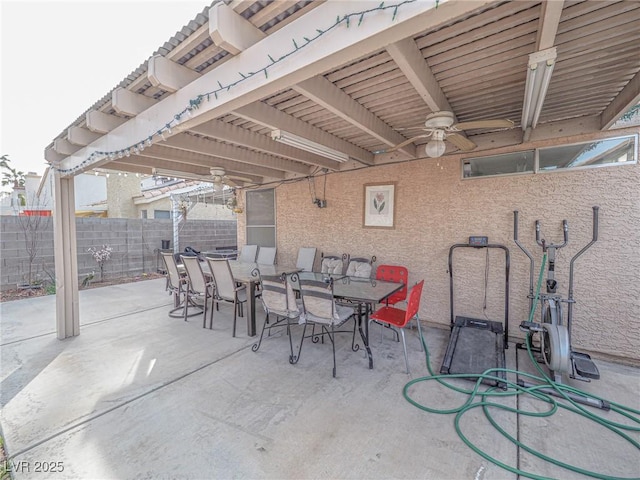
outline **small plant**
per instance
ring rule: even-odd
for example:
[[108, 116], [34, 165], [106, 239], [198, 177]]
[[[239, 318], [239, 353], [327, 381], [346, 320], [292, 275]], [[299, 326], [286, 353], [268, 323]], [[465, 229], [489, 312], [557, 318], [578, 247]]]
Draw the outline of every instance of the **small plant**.
[[93, 257], [96, 262], [97, 262], [100, 269], [100, 281], [102, 281], [104, 276], [104, 264], [111, 258], [112, 248], [108, 245], [102, 245], [100, 248], [96, 247], [91, 247], [87, 250]]

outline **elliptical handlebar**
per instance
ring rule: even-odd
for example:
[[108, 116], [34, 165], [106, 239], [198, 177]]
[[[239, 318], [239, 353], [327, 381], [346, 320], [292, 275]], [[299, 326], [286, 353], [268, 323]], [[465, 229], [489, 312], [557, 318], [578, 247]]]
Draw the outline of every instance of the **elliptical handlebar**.
[[574, 262], [598, 240], [599, 211], [599, 206], [593, 206], [592, 233], [592, 240], [584, 247], [580, 251], [574, 255], [570, 261], [569, 278], [569, 286], [568, 299], [571, 300], [573, 299], [573, 278]]
[[544, 251], [549, 248], [559, 249], [567, 245], [569, 240], [568, 231], [568, 223], [566, 219], [562, 221], [563, 229], [563, 242], [559, 244], [547, 243], [545, 239], [541, 237], [541, 225], [539, 220], [535, 220], [535, 227], [536, 243], [543, 248], [543, 252]]
[[[518, 216], [519, 212], [516, 210], [514, 210], [514, 241], [516, 244], [530, 260], [530, 286], [529, 290], [530, 306], [530, 310], [532, 305], [533, 300], [534, 278], [535, 262], [533, 257], [531, 253], [519, 242], [518, 237]], [[536, 240], [538, 237], [538, 222], [536, 222]]]

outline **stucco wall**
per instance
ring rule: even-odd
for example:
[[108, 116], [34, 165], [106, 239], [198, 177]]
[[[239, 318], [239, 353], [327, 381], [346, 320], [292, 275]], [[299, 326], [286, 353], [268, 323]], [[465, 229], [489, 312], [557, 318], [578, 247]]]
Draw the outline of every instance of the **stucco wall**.
[[[321, 209], [312, 204], [307, 181], [278, 186], [276, 191], [278, 259], [295, 258], [299, 246], [316, 246], [320, 251], [358, 255], [376, 255], [378, 263], [406, 264], [410, 272], [410, 282], [426, 279], [420, 313], [423, 320], [446, 326], [449, 321], [449, 280], [447, 263], [449, 248], [453, 243], [466, 243], [469, 235], [487, 235], [491, 242], [506, 245], [511, 252], [510, 305], [510, 335], [523, 337], [517, 326], [528, 317], [529, 261], [513, 242], [513, 210], [520, 210], [520, 241], [533, 253], [538, 270], [543, 253], [535, 243], [534, 220], [541, 219], [544, 236], [558, 243], [562, 238], [561, 221], [568, 219], [570, 244], [558, 253], [556, 273], [562, 295], [567, 296], [569, 259], [592, 239], [592, 205], [600, 206], [599, 241], [575, 263], [573, 333], [573, 348], [640, 361], [640, 195], [640, 166], [600, 168], [571, 172], [461, 180], [459, 161], [424, 159], [411, 162], [327, 175], [326, 188], [327, 208]], [[455, 313], [500, 320], [504, 317], [504, 253], [490, 251], [486, 309], [484, 299], [485, 250], [459, 249], [454, 255]], [[397, 194], [395, 230], [363, 229], [363, 185], [368, 182], [396, 182]], [[243, 220], [238, 221], [239, 246], [243, 243]]]

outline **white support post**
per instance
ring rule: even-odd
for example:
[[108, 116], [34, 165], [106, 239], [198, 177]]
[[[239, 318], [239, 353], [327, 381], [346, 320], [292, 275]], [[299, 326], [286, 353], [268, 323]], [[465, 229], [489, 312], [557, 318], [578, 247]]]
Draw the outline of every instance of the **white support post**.
[[171, 194], [172, 215], [173, 235], [173, 246], [174, 254], [179, 252], [179, 227], [180, 221], [182, 217], [179, 207], [178, 200]]
[[76, 230], [75, 217], [75, 200], [74, 177], [62, 178], [57, 171], [54, 176], [55, 180], [54, 187], [54, 241], [56, 288], [56, 324], [57, 338], [61, 340], [70, 337], [79, 335], [79, 303]]

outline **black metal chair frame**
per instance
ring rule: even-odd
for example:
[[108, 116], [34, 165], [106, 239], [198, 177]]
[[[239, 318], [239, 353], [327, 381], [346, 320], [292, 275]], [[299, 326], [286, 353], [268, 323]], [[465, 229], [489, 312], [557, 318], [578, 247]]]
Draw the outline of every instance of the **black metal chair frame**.
[[[362, 329], [362, 323], [359, 316], [357, 319], [355, 315], [360, 315], [359, 311], [353, 310], [350, 316], [340, 320], [333, 320], [327, 323], [316, 321], [309, 317], [309, 312], [305, 303], [305, 296], [310, 297], [315, 297], [327, 301], [331, 301], [333, 305], [332, 310], [332, 316], [335, 314], [337, 306], [334, 298], [333, 289], [333, 278], [329, 278], [327, 282], [314, 280], [303, 280], [298, 277], [297, 280], [299, 284], [300, 292], [303, 308], [303, 314], [305, 319], [304, 326], [298, 350], [296, 363], [300, 356], [305, 337], [306, 338], [311, 338], [312, 343], [317, 343], [327, 337], [331, 340], [333, 359], [333, 377], [336, 377], [335, 335], [338, 333], [348, 333], [352, 334], [352, 351], [356, 352], [360, 349], [360, 345], [355, 342], [355, 331], [357, 327], [361, 336], [362, 342], [366, 345], [365, 335]], [[351, 319], [355, 320], [353, 330], [345, 330], [340, 328]], [[309, 324], [313, 327], [312, 333], [306, 336], [306, 331]], [[321, 326], [321, 333], [315, 333], [315, 325]], [[293, 273], [292, 277], [298, 275]]]
[[[295, 304], [295, 298], [290, 298], [287, 274], [269, 276], [260, 274], [259, 269], [255, 269], [251, 274], [259, 276], [260, 280], [262, 294], [261, 298], [266, 314], [262, 330], [258, 342], [252, 346], [252, 351], [257, 352], [261, 345], [266, 330], [270, 336], [272, 330], [285, 327], [289, 340], [290, 352], [289, 359], [289, 363], [293, 364], [297, 363], [298, 356], [294, 355], [293, 342], [291, 332], [292, 320], [300, 317], [300, 311], [296, 311], [298, 307], [296, 303], [296, 310], [290, 310], [291, 306], [289, 302], [293, 301]], [[268, 293], [271, 292], [284, 296], [286, 305], [286, 311], [280, 311], [273, 308], [273, 305], [268, 305], [269, 301], [265, 301], [264, 292], [267, 292], [267, 298], [269, 297]], [[270, 323], [270, 315], [275, 315], [275, 322]]]

